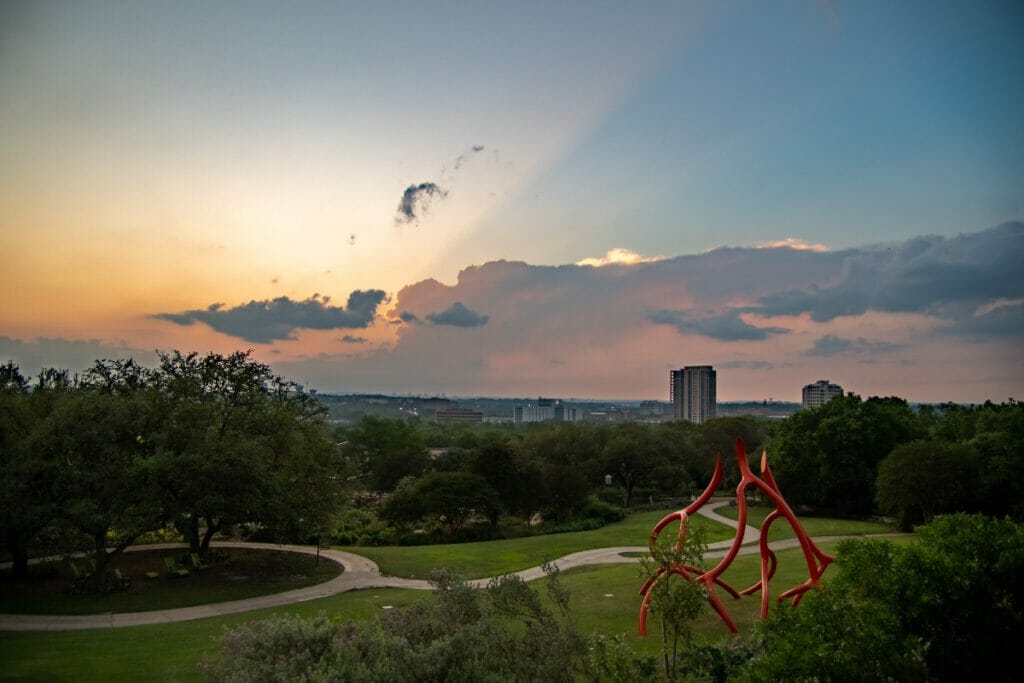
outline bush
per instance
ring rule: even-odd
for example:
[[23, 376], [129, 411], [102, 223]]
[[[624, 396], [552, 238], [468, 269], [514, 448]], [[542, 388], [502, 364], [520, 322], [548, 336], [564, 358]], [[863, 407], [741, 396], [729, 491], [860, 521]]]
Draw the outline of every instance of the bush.
[[626, 515], [625, 511], [621, 507], [600, 499], [594, 496], [589, 496], [580, 513], [583, 518], [595, 518], [600, 519], [607, 523], [622, 521]]

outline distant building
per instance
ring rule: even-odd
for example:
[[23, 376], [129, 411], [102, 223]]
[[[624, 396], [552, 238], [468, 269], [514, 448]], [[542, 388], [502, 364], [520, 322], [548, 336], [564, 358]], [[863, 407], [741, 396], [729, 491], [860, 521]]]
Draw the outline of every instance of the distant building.
[[478, 423], [483, 422], [483, 411], [455, 406], [451, 406], [445, 408], [436, 410], [435, 415], [435, 421], [449, 423], [457, 422], [468, 423]]
[[573, 406], [568, 406], [559, 399], [538, 398], [536, 404], [518, 405], [514, 407], [514, 423], [520, 423], [554, 421], [567, 421], [574, 422], [583, 420], [583, 414], [581, 410]]
[[842, 396], [844, 392], [843, 388], [838, 385], [829, 383], [829, 380], [818, 380], [817, 382], [804, 386], [802, 392], [802, 409], [816, 408], [822, 406], [836, 396]]
[[717, 397], [716, 388], [716, 372], [712, 366], [688, 366], [670, 372], [670, 401], [673, 407], [673, 415], [675, 420], [684, 420], [700, 424], [715, 417]]

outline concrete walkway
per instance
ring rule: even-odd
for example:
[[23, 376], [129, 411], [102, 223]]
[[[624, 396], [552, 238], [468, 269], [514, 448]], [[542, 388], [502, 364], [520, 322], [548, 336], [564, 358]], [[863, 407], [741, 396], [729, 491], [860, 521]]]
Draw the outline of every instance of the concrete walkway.
[[[372, 588], [400, 588], [426, 590], [431, 588], [426, 580], [382, 576], [376, 563], [362, 556], [338, 550], [325, 549], [320, 551], [321, 558], [337, 563], [345, 569], [340, 575], [324, 583], [280, 593], [233, 601], [173, 609], [142, 612], [83, 615], [34, 615], [0, 614], [0, 631], [39, 631], [114, 628], [185, 621], [232, 614], [314, 600], [349, 591]], [[626, 546], [587, 550], [564, 556], [553, 563], [562, 571], [586, 565], [640, 562], [640, 557], [626, 557], [624, 553], [647, 553], [647, 546]], [[213, 545], [219, 548], [237, 547], [287, 551], [315, 555], [317, 549], [303, 546], [234, 542], [221, 542]], [[747, 525], [740, 554], [756, 553], [759, 530]], [[702, 509], [699, 514], [734, 528], [738, 527], [737, 522], [717, 514], [714, 510], [728, 502], [721, 502]], [[710, 544], [706, 558], [722, 557], [734, 541], [730, 539]], [[514, 573], [528, 581], [543, 577], [543, 570], [538, 566]], [[798, 547], [798, 539], [788, 539], [770, 544], [773, 550]], [[129, 551], [176, 548], [186, 546], [163, 544], [133, 547]], [[838, 536], [815, 537], [816, 543], [846, 538]], [[468, 582], [475, 586], [486, 586], [490, 579], [479, 579]]]

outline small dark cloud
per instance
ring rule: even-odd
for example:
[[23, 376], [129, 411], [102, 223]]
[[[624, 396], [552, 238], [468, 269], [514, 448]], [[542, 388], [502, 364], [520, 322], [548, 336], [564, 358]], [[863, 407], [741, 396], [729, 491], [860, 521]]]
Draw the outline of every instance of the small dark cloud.
[[349, 335], [344, 335], [341, 339], [342, 342], [352, 344], [360, 344], [364, 343], [368, 341], [365, 337]]
[[348, 239], [348, 243], [350, 246], [354, 246], [356, 242], [356, 237], [357, 237], [355, 233], [351, 233]]
[[205, 308], [176, 313], [153, 314], [152, 318], [164, 320], [185, 326], [201, 322], [222, 333], [256, 343], [270, 343], [276, 340], [293, 339], [295, 329], [314, 329], [321, 330], [351, 328], [365, 328], [372, 322], [377, 308], [387, 297], [382, 290], [358, 290], [351, 292], [346, 307], [330, 306], [330, 297], [321, 297], [315, 294], [306, 300], [298, 301], [283, 296], [268, 300], [255, 300], [228, 309], [220, 302]]
[[435, 198], [444, 199], [449, 193], [433, 182], [424, 182], [417, 185], [411, 185], [406, 188], [399, 203], [395, 220], [396, 224], [409, 223], [417, 220], [428, 211], [430, 203]]
[[404, 311], [399, 314], [399, 318], [401, 322], [408, 323], [418, 323], [419, 319], [416, 315], [408, 311]]
[[461, 302], [455, 302], [447, 309], [441, 312], [430, 313], [425, 318], [435, 325], [443, 325], [461, 327], [476, 327], [485, 325], [489, 321], [489, 316], [480, 314], [473, 311], [464, 306]]
[[742, 310], [732, 309], [719, 314], [707, 314], [701, 315], [688, 311], [659, 310], [648, 313], [647, 317], [650, 322], [675, 326], [680, 333], [692, 333], [724, 341], [734, 341], [763, 340], [774, 334], [786, 334], [789, 330], [777, 327], [758, 327], [745, 322], [740, 316]]
[[468, 158], [470, 155], [481, 152], [485, 149], [483, 145], [473, 145], [470, 150], [459, 155], [455, 160], [453, 164], [453, 170], [458, 171]]
[[843, 338], [832, 335], [825, 335], [815, 341], [812, 349], [807, 352], [808, 356], [829, 357], [842, 354], [866, 354], [889, 353], [901, 349], [902, 345], [889, 342], [873, 342], [863, 337], [852, 339]]
[[770, 369], [776, 366], [772, 363], [765, 361], [750, 361], [734, 360], [716, 364], [716, 367], [728, 369]]

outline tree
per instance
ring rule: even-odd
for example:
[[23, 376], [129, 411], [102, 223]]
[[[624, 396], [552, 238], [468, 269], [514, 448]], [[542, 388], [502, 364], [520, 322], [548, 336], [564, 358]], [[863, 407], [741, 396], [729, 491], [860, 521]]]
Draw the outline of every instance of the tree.
[[955, 444], [921, 440], [897, 446], [879, 465], [876, 492], [879, 508], [885, 512], [895, 514], [904, 530], [909, 530], [915, 524], [931, 521], [936, 514], [954, 512], [972, 512], [977, 510], [981, 480], [980, 458], [974, 448], [967, 444]]
[[144, 370], [130, 360], [117, 361], [98, 361], [83, 377], [81, 384], [73, 391], [57, 394], [52, 410], [43, 421], [32, 445], [40, 454], [43, 462], [56, 463], [53, 489], [61, 503], [59, 519], [73, 529], [85, 534], [92, 544], [95, 567], [92, 577], [95, 588], [105, 588], [109, 563], [145, 532], [159, 528], [165, 519], [153, 470], [155, 452], [151, 438], [156, 429], [154, 405]]
[[362, 481], [369, 490], [380, 492], [391, 492], [397, 483], [406, 476], [420, 477], [430, 467], [430, 459], [415, 425], [401, 420], [393, 420], [367, 415], [362, 418], [357, 425], [346, 432], [345, 454], [352, 460], [355, 468], [362, 473]]
[[[675, 573], [666, 573], [652, 585], [648, 614], [660, 617], [663, 673], [666, 680], [675, 680], [683, 673], [697, 673], [689, 669], [695, 668], [694, 656], [695, 642], [694, 622], [709, 607], [706, 588]], [[705, 527], [694, 525], [688, 528], [682, 543], [677, 543], [677, 538], [669, 534], [662, 534], [652, 549], [652, 555], [641, 560], [641, 568], [644, 578], [654, 576], [657, 571], [674, 566], [685, 566], [703, 568], [703, 556], [707, 549]]]
[[340, 485], [340, 459], [322, 419], [323, 408], [247, 353], [187, 355], [176, 352], [160, 355], [160, 365], [154, 374], [163, 426], [156, 438], [160, 456], [156, 468], [166, 510], [188, 541], [192, 552], [205, 553], [214, 534], [229, 524], [247, 522], [273, 527], [286, 536], [306, 535], [326, 524], [327, 513], [336, 506]]
[[488, 483], [481, 477], [465, 472], [431, 472], [418, 482], [415, 490], [416, 496], [421, 502], [425, 512], [437, 514], [448, 527], [451, 534], [456, 533], [474, 512], [486, 509], [493, 505], [497, 496]]
[[882, 680], [1015, 680], [1015, 674], [1006, 665], [1006, 654], [1016, 648], [1024, 620], [1024, 526], [979, 515], [938, 515], [931, 523], [917, 528], [918, 542], [899, 546], [887, 541], [848, 540], [840, 544], [837, 558], [838, 574], [828, 583], [824, 592], [808, 594], [797, 609], [775, 609], [753, 637], [761, 639], [758, 652], [741, 673], [742, 678], [757, 681], [803, 679], [867, 681]]
[[912, 410], [902, 399], [873, 397], [863, 401], [855, 394], [835, 398], [819, 408], [799, 411], [780, 425], [768, 448], [773, 472], [782, 491], [790, 502], [836, 511], [842, 514], [869, 514], [874, 507], [877, 466], [896, 446], [922, 437], [925, 433]]
[[648, 426], [634, 423], [625, 423], [617, 427], [604, 447], [604, 469], [621, 484], [623, 491], [623, 507], [630, 507], [634, 491], [639, 486], [651, 486], [676, 490], [681, 489], [688, 477], [680, 455], [673, 448], [671, 443], [661, 437], [661, 433]]

